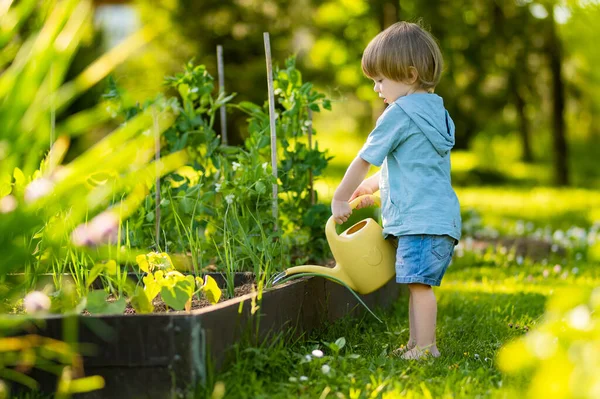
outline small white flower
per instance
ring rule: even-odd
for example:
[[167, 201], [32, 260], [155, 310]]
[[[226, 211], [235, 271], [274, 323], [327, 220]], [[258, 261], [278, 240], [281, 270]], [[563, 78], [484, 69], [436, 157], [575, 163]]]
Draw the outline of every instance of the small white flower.
[[308, 381], [308, 377], [306, 376], [302, 376], [298, 379], [302, 382]]
[[488, 360], [492, 360], [486, 357], [485, 359], [484, 357], [484, 361], [487, 362]]
[[579, 305], [570, 312], [568, 316], [568, 321], [571, 326], [572, 327], [578, 330], [586, 330], [590, 324], [591, 318], [591, 314], [589, 308], [585, 305]]
[[560, 273], [562, 269], [561, 265], [557, 264], [556, 264], [553, 269], [554, 272], [558, 274], [559, 273]]
[[199, 88], [198, 90], [198, 87], [193, 87], [190, 91], [191, 93], [195, 93], [198, 92]]
[[578, 252], [577, 254], [576, 252], [575, 259], [577, 260], [581, 260], [582, 258], [582, 254]]
[[241, 164], [237, 162], [232, 162], [232, 166], [234, 171], [237, 171], [241, 166]]
[[317, 358], [320, 358], [324, 356], [322, 355], [324, 355], [322, 351], [318, 349], [316, 349], [312, 351], [312, 355]]
[[221, 185], [221, 183], [216, 183], [215, 186], [215, 190], [216, 192], [220, 192], [221, 188], [222, 183]]
[[17, 206], [17, 201], [13, 195], [7, 195], [7, 196], [0, 198], [0, 213], [7, 213], [11, 212], [15, 210]]
[[329, 365], [325, 364], [321, 367], [321, 369], [322, 373], [327, 374], [331, 371], [331, 369]]
[[25, 189], [24, 197], [25, 201], [29, 203], [48, 195], [52, 191], [54, 187], [54, 183], [50, 179], [46, 178], [38, 178], [40, 179], [33, 180]]
[[307, 354], [308, 355], [305, 355], [304, 359], [306, 362], [310, 362], [312, 359], [311, 355]]
[[228, 204], [232, 204], [235, 198], [235, 195], [234, 194], [230, 194], [226, 196], [225, 199], [227, 203]]
[[549, 275], [549, 271], [548, 269], [544, 269], [542, 274], [544, 278], [547, 278]]
[[480, 358], [479, 354], [474, 354], [474, 358], [478, 360], [480, 359]]
[[266, 162], [265, 161], [262, 165], [263, 171], [266, 172], [267, 170], [268, 163]]
[[572, 274], [577, 274], [579, 271], [580, 270], [576, 267], [573, 267], [571, 271]]
[[520, 255], [516, 257], [516, 261], [518, 265], [522, 265], [524, 260], [522, 256]]
[[28, 314], [32, 314], [49, 311], [51, 304], [50, 298], [42, 292], [38, 291], [31, 292], [25, 297], [23, 302], [25, 310]]

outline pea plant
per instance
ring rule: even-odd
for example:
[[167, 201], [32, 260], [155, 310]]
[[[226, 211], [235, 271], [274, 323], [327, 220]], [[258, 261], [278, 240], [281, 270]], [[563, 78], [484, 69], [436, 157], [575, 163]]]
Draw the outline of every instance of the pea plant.
[[[298, 261], [323, 258], [327, 249], [323, 228], [329, 213], [328, 207], [318, 203], [318, 197], [311, 198], [309, 172], [318, 177], [331, 159], [316, 146], [309, 147], [307, 137], [311, 124], [309, 110], [318, 112], [322, 109], [331, 109], [331, 102], [308, 82], [302, 82], [302, 75], [296, 68], [294, 58], [289, 58], [282, 69], [277, 67], [274, 74], [277, 103], [277, 130], [279, 154], [278, 169], [280, 220], [275, 221], [271, 213], [271, 185], [276, 182], [271, 172], [268, 103], [260, 106], [250, 102], [230, 103], [235, 95], [215, 94], [214, 80], [203, 65], [187, 64], [183, 72], [165, 80], [165, 85], [178, 96], [165, 100], [178, 117], [163, 137], [165, 153], [186, 150], [189, 164], [162, 179], [160, 200], [161, 224], [166, 227], [158, 238], [152, 235], [155, 218], [155, 197], [149, 194], [137, 212], [127, 223], [125, 234], [131, 245], [167, 252], [183, 252], [191, 255], [194, 269], [198, 273], [202, 264], [216, 263], [231, 276], [233, 272], [250, 270], [260, 277], [265, 271], [288, 266], [292, 255]], [[242, 147], [223, 146], [214, 128], [217, 110], [224, 105], [248, 114], [248, 135]], [[106, 99], [111, 100], [115, 114], [124, 119], [134, 116], [149, 105], [127, 105], [126, 95], [112, 81]]]
[[[280, 182], [280, 211], [283, 227], [290, 237], [296, 237], [288, 244], [304, 255], [303, 261], [307, 258], [320, 259], [326, 256], [327, 246], [323, 227], [330, 214], [328, 206], [318, 203], [318, 193], [311, 197], [309, 176], [317, 177], [321, 175], [331, 159], [326, 152], [320, 150], [316, 142], [313, 148], [308, 145], [309, 130], [316, 133], [312, 126], [310, 111], [331, 110], [331, 101], [325, 95], [314, 90], [312, 83], [303, 81], [301, 72], [296, 68], [295, 57], [289, 57], [285, 63], [285, 68], [276, 67], [274, 74], [274, 92], [277, 104], [276, 109], [277, 116], [276, 123], [278, 146], [281, 150], [278, 165], [278, 178]], [[250, 138], [246, 142], [246, 148], [257, 153], [258, 158], [268, 161], [270, 154], [268, 103], [261, 107], [244, 101], [236, 106], [249, 115], [248, 124]]]

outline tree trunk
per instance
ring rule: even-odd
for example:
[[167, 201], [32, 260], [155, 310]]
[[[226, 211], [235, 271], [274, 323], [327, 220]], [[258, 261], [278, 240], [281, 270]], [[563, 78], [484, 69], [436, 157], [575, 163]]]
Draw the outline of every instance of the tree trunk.
[[566, 137], [564, 112], [565, 110], [565, 87], [562, 75], [562, 53], [561, 44], [556, 31], [556, 25], [551, 7], [548, 18], [549, 22], [547, 49], [552, 77], [553, 101], [552, 127], [555, 158], [555, 183], [560, 186], [565, 186], [569, 184], [568, 165], [568, 151]]
[[[525, 112], [526, 104], [524, 96], [525, 88], [528, 77], [528, 72], [526, 68], [526, 62], [524, 58], [518, 57], [517, 65], [521, 65], [523, 69], [514, 68], [512, 72], [512, 82], [516, 112], [517, 112], [519, 127], [519, 133], [522, 144], [522, 160], [525, 162], [532, 162], [533, 158], [530, 141], [530, 130], [529, 121]], [[519, 76], [520, 73], [523, 76]]]
[[388, 0], [378, 0], [378, 13], [379, 24], [382, 30], [383, 30], [390, 26], [399, 21], [399, 16], [400, 4], [398, 1]]

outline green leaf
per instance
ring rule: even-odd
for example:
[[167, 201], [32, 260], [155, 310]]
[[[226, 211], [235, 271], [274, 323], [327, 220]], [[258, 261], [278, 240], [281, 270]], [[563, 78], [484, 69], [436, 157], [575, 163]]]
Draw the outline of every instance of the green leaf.
[[251, 102], [245, 101], [243, 101], [238, 104], [238, 107], [243, 111], [247, 112], [251, 114], [254, 113], [262, 113], [262, 108], [259, 106]]
[[343, 337], [339, 337], [335, 342], [335, 343], [339, 349], [337, 350], [340, 350], [345, 346], [346, 342], [345, 338]]
[[124, 297], [122, 297], [113, 302], [107, 302], [108, 294], [103, 290], [95, 290], [89, 292], [87, 296], [87, 309], [90, 313], [95, 314], [122, 314], [126, 307], [126, 302]]
[[190, 275], [184, 277], [181, 273], [174, 271], [168, 273], [162, 286], [160, 291], [163, 301], [169, 306], [176, 310], [183, 310], [188, 300], [192, 297], [194, 290], [194, 277]]
[[324, 99], [322, 103], [323, 108], [328, 110], [332, 110], [331, 101], [327, 99]]
[[260, 194], [264, 194], [266, 191], [266, 187], [264, 183], [260, 181], [258, 181], [255, 186], [255, 190]]
[[312, 110], [316, 112], [320, 112], [320, 108], [319, 108], [318, 104], [313, 104], [315, 103], [311, 104], [310, 103], [309, 108]]
[[99, 263], [95, 264], [93, 268], [90, 271], [86, 280], [86, 287], [90, 287], [91, 285], [101, 273], [105, 271], [108, 274], [112, 275], [116, 274], [117, 268], [116, 262], [114, 260], [110, 260], [105, 263]]
[[137, 313], [151, 313], [155, 310], [151, 300], [148, 298], [147, 293], [142, 287], [138, 286], [136, 289], [135, 293], [131, 298], [131, 304]]
[[146, 255], [142, 254], [137, 256], [136, 257], [136, 262], [142, 271], [147, 272], [145, 273], [150, 273], [150, 270], [148, 260]]
[[202, 286], [202, 290], [205, 296], [210, 303], [214, 304], [218, 303], [220, 298], [221, 298], [222, 292], [218, 286], [215, 280], [211, 276], [207, 275], [205, 277], [204, 285]]
[[150, 274], [146, 276], [144, 276], [142, 280], [144, 284], [144, 291], [148, 301], [152, 302], [156, 296], [157, 296], [161, 289], [160, 281], [163, 281], [162, 277], [163, 271], [157, 271], [154, 275]]
[[12, 179], [11, 177], [8, 173], [3, 175], [0, 178], [0, 198], [6, 196], [12, 192]]
[[13, 176], [15, 180], [15, 186], [20, 187], [24, 187], [26, 182], [26, 178], [23, 172], [19, 168], [15, 168], [14, 171]]

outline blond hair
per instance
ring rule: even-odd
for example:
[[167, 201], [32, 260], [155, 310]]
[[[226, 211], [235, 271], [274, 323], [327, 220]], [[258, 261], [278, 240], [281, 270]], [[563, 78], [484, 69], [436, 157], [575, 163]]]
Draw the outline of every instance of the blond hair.
[[396, 81], [402, 82], [412, 77], [411, 67], [417, 72], [417, 81], [422, 89], [432, 91], [439, 82], [443, 64], [443, 58], [437, 42], [433, 36], [418, 24], [406, 22], [399, 22], [392, 25], [373, 38], [364, 51], [361, 63], [364, 74], [370, 78], [384, 77]]

